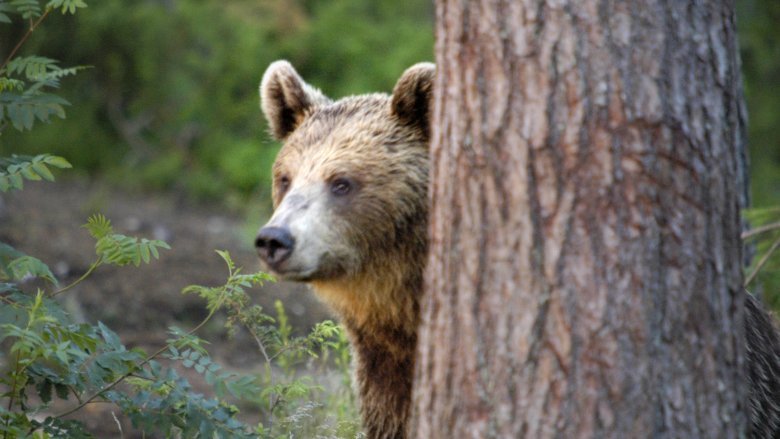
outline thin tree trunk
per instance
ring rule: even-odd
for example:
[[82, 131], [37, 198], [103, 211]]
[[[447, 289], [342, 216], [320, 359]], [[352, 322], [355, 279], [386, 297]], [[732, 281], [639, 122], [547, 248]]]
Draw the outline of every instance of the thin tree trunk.
[[742, 341], [744, 336], [739, 204], [739, 148], [744, 145], [744, 121], [732, 1], [475, 0], [461, 1], [437, 0], [437, 72], [432, 135], [430, 248], [414, 390], [413, 435], [419, 438], [562, 437], [739, 437], [746, 429]]

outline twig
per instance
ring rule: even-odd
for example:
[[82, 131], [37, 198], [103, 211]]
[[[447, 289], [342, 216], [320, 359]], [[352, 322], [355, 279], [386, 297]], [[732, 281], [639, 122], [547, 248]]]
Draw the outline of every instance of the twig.
[[270, 364], [271, 360], [268, 355], [265, 349], [263, 342], [255, 332], [255, 331], [250, 328], [249, 325], [244, 325], [247, 330], [254, 339], [258, 345], [259, 348], [267, 363]]
[[113, 418], [117, 426], [120, 433], [120, 438], [124, 439], [124, 436], [122, 427], [120, 422], [113, 411], [111, 411], [112, 418]]
[[780, 238], [775, 240], [772, 245], [769, 249], [764, 255], [758, 263], [756, 267], [750, 274], [746, 279], [744, 283], [744, 287], [747, 287], [754, 279], [763, 266], [765, 265], [769, 258], [780, 246]]
[[[12, 410], [16, 393], [16, 388], [18, 379], [20, 356], [20, 351], [17, 351], [14, 369], [17, 373], [14, 377], [8, 404], [8, 409], [9, 413]], [[8, 431], [7, 429], [11, 421], [11, 417], [9, 416], [6, 421], [6, 431], [4, 434], [3, 439], [7, 438]]]
[[[274, 378], [272, 360], [273, 357], [269, 357], [262, 341], [255, 331], [250, 326], [248, 323], [244, 323], [244, 326], [254, 339], [256, 342], [266, 362], [268, 373], [270, 387], [273, 387], [275, 382]], [[281, 395], [276, 395], [276, 399], [274, 401], [274, 395], [271, 394], [272, 403], [270, 404], [268, 421], [269, 423], [269, 431], [272, 431], [274, 422], [273, 413], [281, 398]]]
[[[14, 404], [17, 391], [17, 387], [19, 379], [19, 375], [28, 367], [26, 365], [20, 369], [21, 355], [21, 350], [17, 350], [16, 355], [14, 369], [14, 375], [8, 405], [8, 411], [11, 412]], [[34, 314], [30, 314], [25, 330], [29, 330], [34, 320]], [[5, 439], [8, 433], [7, 427], [10, 425], [11, 417], [9, 416], [6, 421], [6, 430], [3, 437]]]
[[[106, 392], [112, 389], [117, 385], [133, 374], [133, 371], [130, 371], [119, 377], [105, 387], [95, 392], [89, 397], [73, 408], [54, 416], [56, 418], [61, 418], [71, 414], [79, 410], [88, 404], [93, 402], [94, 399]], [[140, 369], [161, 354], [170, 348], [173, 343], [167, 343], [162, 347], [138, 364], [136, 368]], [[219, 307], [217, 307], [212, 311], [199, 324], [186, 333], [190, 336], [204, 326], [211, 318]]]
[[58, 290], [51, 293], [49, 297], [54, 297], [76, 286], [90, 275], [96, 268], [102, 264], [102, 258], [100, 258], [94, 262], [84, 274], [78, 279], [72, 283]]
[[748, 230], [742, 233], [741, 238], [743, 239], [747, 239], [756, 235], [770, 231], [776, 230], [780, 230], [780, 222], [775, 222], [758, 227], [754, 229]]
[[20, 40], [17, 44], [12, 50], [0, 67], [1, 72], [13, 58], [21, 47], [35, 30], [48, 15], [51, 11], [51, 8], [47, 8], [41, 16], [34, 22], [30, 18], [30, 26], [24, 36]]

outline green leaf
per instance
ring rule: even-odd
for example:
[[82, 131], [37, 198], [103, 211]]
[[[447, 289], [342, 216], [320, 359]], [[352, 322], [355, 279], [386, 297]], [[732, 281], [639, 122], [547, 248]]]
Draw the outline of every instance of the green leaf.
[[30, 166], [25, 166], [20, 168], [19, 171], [22, 175], [25, 178], [29, 180], [37, 181], [41, 180], [41, 176], [36, 173], [32, 166], [32, 164], [28, 165]]
[[7, 176], [10, 182], [11, 187], [17, 189], [23, 189], [23, 181], [22, 176], [18, 173], [14, 173]]
[[12, 0], [10, 3], [22, 17], [22, 18], [26, 20], [39, 17], [41, 14], [41, 9], [39, 4], [37, 0]]
[[228, 251], [222, 250], [215, 250], [218, 255], [225, 261], [228, 266], [229, 270], [232, 274], [235, 269], [235, 264], [232, 259]]
[[144, 244], [149, 244], [143, 240], [141, 245], [140, 248], [140, 254], [142, 259], [145, 263], [149, 263], [150, 261], [150, 245], [146, 245]]
[[45, 179], [49, 181], [54, 181], [54, 177], [50, 170], [46, 166], [46, 165], [40, 162], [32, 163], [32, 167], [37, 174]]
[[115, 349], [120, 349], [124, 350], [124, 346], [122, 345], [121, 341], [118, 336], [115, 332], [111, 330], [101, 322], [98, 322], [98, 330], [101, 336], [110, 348]]
[[69, 390], [67, 386], [59, 383], [58, 383], [53, 387], [55, 387], [55, 391], [58, 397], [59, 398], [63, 400], [67, 400], [69, 395]]
[[86, 228], [92, 237], [99, 240], [108, 235], [113, 233], [113, 229], [110, 221], [104, 215], [100, 214], [94, 214], [88, 218], [87, 223], [82, 226], [82, 227]]
[[69, 13], [74, 15], [78, 8], [86, 8], [87, 4], [82, 0], [52, 0], [47, 3], [46, 7], [51, 9], [61, 8], [62, 15], [63, 14]]
[[65, 159], [59, 156], [45, 155], [43, 161], [48, 164], [58, 168], [72, 168], [72, 165]]
[[36, 389], [37, 393], [41, 399], [45, 403], [49, 403], [52, 398], [52, 392], [53, 386], [51, 381], [47, 380], [42, 380], [36, 384]]
[[22, 256], [12, 261], [8, 264], [8, 268], [12, 273], [12, 277], [17, 280], [20, 280], [26, 276], [32, 276], [44, 279], [56, 285], [57, 281], [56, 278], [50, 270], [48, 266], [38, 259], [31, 256]]
[[54, 179], [53, 173], [43, 164], [52, 161], [60, 165], [65, 164], [65, 166], [56, 166], [59, 167], [70, 167], [70, 164], [63, 158], [46, 154], [35, 156], [25, 156], [13, 155], [9, 158], [0, 158], [0, 191], [4, 192], [10, 189], [23, 189], [23, 179], [34, 180], [41, 180], [42, 177], [50, 181]]

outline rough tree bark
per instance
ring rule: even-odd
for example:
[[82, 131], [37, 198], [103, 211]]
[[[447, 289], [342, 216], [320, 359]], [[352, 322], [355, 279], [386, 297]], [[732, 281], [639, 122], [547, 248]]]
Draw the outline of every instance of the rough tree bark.
[[437, 0], [437, 72], [432, 136], [430, 248], [415, 383], [412, 435], [419, 438], [558, 437], [739, 437], [746, 427], [743, 375], [743, 309], [739, 205], [739, 152], [746, 139], [732, 1], [597, 0]]

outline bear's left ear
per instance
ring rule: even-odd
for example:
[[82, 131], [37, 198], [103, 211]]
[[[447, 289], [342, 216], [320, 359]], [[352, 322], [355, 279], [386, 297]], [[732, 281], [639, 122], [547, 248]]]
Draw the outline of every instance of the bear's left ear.
[[435, 65], [431, 63], [418, 63], [406, 70], [397, 82], [394, 88], [392, 98], [392, 112], [402, 122], [420, 129], [423, 133], [426, 139], [430, 136], [430, 111], [433, 95], [433, 85], [435, 73]]
[[283, 140], [302, 122], [308, 112], [317, 106], [326, 104], [331, 101], [318, 90], [304, 81], [289, 62], [281, 60], [273, 63], [267, 68], [260, 85], [261, 106], [273, 135], [278, 140]]

